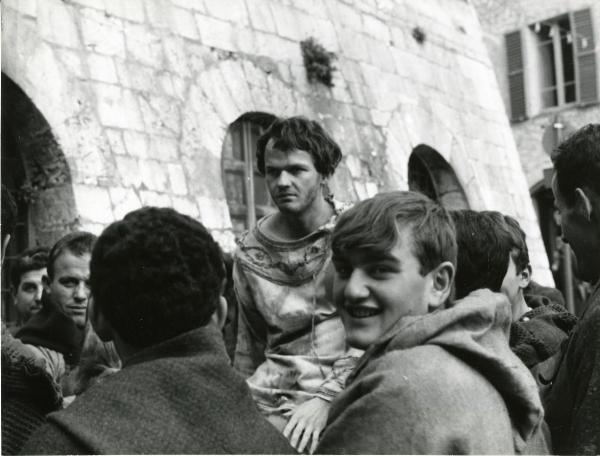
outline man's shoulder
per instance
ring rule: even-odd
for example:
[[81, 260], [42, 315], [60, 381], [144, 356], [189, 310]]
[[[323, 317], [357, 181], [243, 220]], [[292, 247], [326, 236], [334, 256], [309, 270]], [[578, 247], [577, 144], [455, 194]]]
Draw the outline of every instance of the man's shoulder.
[[52, 422], [47, 422], [37, 429], [31, 436], [20, 451], [21, 454], [90, 454], [94, 451], [84, 446], [80, 440], [67, 429]]

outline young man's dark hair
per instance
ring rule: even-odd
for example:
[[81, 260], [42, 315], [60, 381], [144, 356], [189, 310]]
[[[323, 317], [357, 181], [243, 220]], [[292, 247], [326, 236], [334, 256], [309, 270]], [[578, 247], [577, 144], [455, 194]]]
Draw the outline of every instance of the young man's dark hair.
[[397, 223], [400, 219], [403, 225], [412, 226], [413, 238], [412, 249], [421, 266], [420, 275], [425, 275], [444, 261], [448, 261], [455, 265], [457, 256], [457, 248], [453, 224], [447, 211], [441, 206], [420, 193], [399, 191], [380, 194], [358, 203], [339, 217], [332, 240], [332, 250], [334, 256], [358, 249], [367, 249], [372, 252], [382, 253], [391, 249], [399, 239]]
[[456, 238], [458, 246], [457, 268], [455, 282], [455, 298], [459, 299], [478, 289], [487, 288], [495, 292], [499, 292], [508, 267], [510, 255], [513, 247], [510, 234], [507, 229], [498, 229], [499, 225], [505, 223], [501, 213], [485, 213], [472, 210], [450, 211], [456, 230]]
[[220, 248], [209, 233], [200, 223], [171, 209], [147, 207], [127, 214], [123, 220], [112, 224], [103, 232], [94, 247], [90, 269], [90, 282], [95, 306], [102, 312], [125, 341], [137, 347], [149, 346], [206, 324], [217, 307], [225, 274], [225, 270]]
[[47, 267], [49, 251], [48, 247], [33, 247], [35, 248], [28, 249], [21, 253], [17, 259], [12, 264], [10, 269], [11, 283], [14, 289], [17, 289], [21, 280], [23, 274], [29, 271], [42, 269]]
[[257, 167], [260, 173], [264, 175], [265, 171], [265, 152], [268, 142], [273, 139], [273, 147], [284, 151], [297, 149], [309, 152], [313, 159], [316, 170], [324, 177], [328, 177], [333, 174], [342, 157], [341, 149], [338, 145], [319, 123], [300, 116], [283, 119], [276, 119], [257, 141]]
[[85, 391], [66, 409], [48, 416], [47, 424], [35, 432], [22, 451], [26, 454], [260, 454], [268, 453], [285, 454], [292, 452], [284, 437], [259, 414], [245, 382], [232, 368], [224, 346], [221, 330], [226, 314], [226, 305], [222, 296], [225, 272], [220, 248], [202, 224], [169, 208], [146, 207], [127, 214], [124, 219], [111, 224], [101, 234], [93, 250], [91, 265], [91, 286], [93, 293], [89, 316], [93, 329], [103, 341], [112, 340], [123, 364], [122, 369], [107, 376]]
[[600, 151], [600, 124], [589, 124], [577, 131], [560, 144], [553, 154], [552, 158], [556, 174], [557, 187], [567, 204], [572, 205], [575, 200], [575, 188], [586, 188], [600, 195]]
[[64, 236], [55, 243], [48, 255], [48, 259], [47, 270], [49, 278], [53, 280], [56, 260], [66, 251], [70, 252], [76, 256], [81, 256], [87, 253], [91, 253], [94, 244], [97, 238], [94, 234], [83, 231], [75, 231]]
[[513, 247], [511, 251], [511, 257], [516, 265], [517, 271], [521, 271], [527, 268], [531, 269], [525, 233], [520, 226], [519, 222], [511, 216], [501, 214], [506, 225]]

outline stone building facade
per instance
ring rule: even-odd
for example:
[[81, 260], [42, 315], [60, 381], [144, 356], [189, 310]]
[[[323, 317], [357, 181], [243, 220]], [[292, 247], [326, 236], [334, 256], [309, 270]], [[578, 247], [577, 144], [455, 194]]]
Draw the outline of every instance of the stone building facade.
[[[63, 232], [76, 226], [98, 233], [106, 224], [143, 205], [171, 206], [204, 222], [228, 252], [235, 248], [232, 206], [253, 200], [236, 201], [235, 186], [254, 180], [260, 194], [260, 178], [243, 166], [245, 155], [236, 153], [232, 127], [243, 122], [265, 123], [264, 118], [301, 114], [322, 122], [343, 148], [344, 158], [330, 187], [338, 200], [357, 200], [389, 189], [427, 188], [449, 206], [499, 210], [517, 217], [527, 234], [532, 262], [539, 283], [553, 284], [536, 217], [500, 93], [474, 8], [463, 0], [362, 0], [124, 0], [3, 0], [2, 5], [3, 119], [14, 111], [13, 123], [7, 125], [16, 152], [3, 151], [3, 160], [22, 161], [24, 185], [30, 190], [25, 224], [29, 244], [53, 242]], [[333, 87], [308, 80], [300, 43], [311, 37], [334, 56]], [[239, 166], [228, 174], [226, 162]]]
[[552, 148], [565, 136], [587, 124], [600, 122], [600, 4], [593, 0], [515, 0], [508, 2], [500, 0], [472, 0], [479, 16], [483, 36], [505, 105], [533, 203], [537, 213], [544, 242], [557, 285], [574, 305], [576, 311], [581, 311], [586, 294], [585, 288], [573, 278], [569, 248], [561, 243], [550, 185], [552, 166], [550, 155]]

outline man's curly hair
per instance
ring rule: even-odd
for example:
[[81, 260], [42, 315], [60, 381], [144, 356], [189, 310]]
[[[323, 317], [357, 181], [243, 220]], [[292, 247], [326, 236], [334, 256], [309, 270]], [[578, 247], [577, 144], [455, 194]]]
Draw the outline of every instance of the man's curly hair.
[[158, 343], [207, 324], [218, 304], [225, 272], [220, 248], [202, 224], [169, 208], [146, 207], [127, 214], [123, 220], [115, 222], [104, 230], [94, 247], [90, 268], [90, 282], [95, 305], [102, 313], [122, 339], [135, 347], [143, 348]]
[[46, 268], [48, 263], [49, 249], [43, 246], [36, 247], [23, 251], [11, 266], [11, 284], [14, 290], [18, 289], [23, 275], [27, 272]]
[[280, 118], [275, 120], [257, 141], [257, 152], [256, 157], [258, 170], [263, 176], [265, 172], [265, 154], [268, 141], [274, 139], [273, 147], [286, 152], [296, 149], [308, 152], [312, 157], [316, 171], [324, 177], [332, 176], [341, 159], [342, 153], [340, 147], [318, 122], [310, 120], [302, 116], [286, 118]]

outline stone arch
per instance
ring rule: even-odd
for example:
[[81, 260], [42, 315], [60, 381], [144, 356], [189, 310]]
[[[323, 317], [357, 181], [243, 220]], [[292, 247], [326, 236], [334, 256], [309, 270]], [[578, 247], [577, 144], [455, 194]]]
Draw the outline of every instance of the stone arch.
[[408, 164], [408, 185], [410, 190], [422, 192], [431, 198], [439, 202], [445, 207], [449, 209], [469, 209], [469, 204], [463, 189], [453, 169], [443, 157], [435, 150], [429, 146], [424, 144], [420, 144], [414, 148], [410, 156]]
[[459, 131], [459, 125], [448, 124], [453, 119], [449, 117], [439, 118], [427, 100], [423, 99], [417, 104], [402, 104], [393, 113], [384, 130], [386, 137], [386, 186], [391, 189], [405, 190], [409, 188], [408, 175], [409, 160], [414, 149], [421, 144], [426, 145], [432, 149], [449, 165], [462, 189], [470, 207], [474, 209], [485, 208], [483, 195], [472, 164], [467, 155], [464, 146], [455, 131]]
[[66, 159], [47, 120], [24, 91], [2, 72], [2, 180], [11, 181], [22, 209], [24, 220], [28, 226], [23, 235], [27, 237], [26, 244], [31, 245], [51, 245], [60, 237], [78, 225], [78, 221], [73, 190], [71, 173]]

